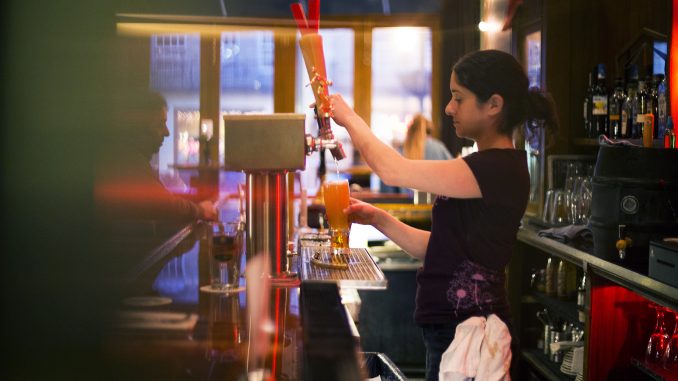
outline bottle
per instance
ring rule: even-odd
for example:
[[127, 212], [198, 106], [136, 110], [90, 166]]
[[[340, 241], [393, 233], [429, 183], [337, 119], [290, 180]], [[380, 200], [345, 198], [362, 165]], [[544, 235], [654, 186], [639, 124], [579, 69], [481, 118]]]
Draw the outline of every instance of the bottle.
[[604, 64], [598, 64], [595, 69], [596, 77], [595, 86], [592, 95], [592, 124], [591, 129], [595, 136], [607, 133], [608, 126], [608, 122], [607, 118], [608, 114], [608, 94], [605, 82], [606, 76]]
[[636, 115], [636, 120], [635, 120], [637, 127], [640, 132], [638, 137], [642, 137], [643, 125], [643, 119], [637, 117], [648, 113], [648, 101], [649, 95], [647, 91], [646, 82], [644, 81], [639, 81], [638, 84], [637, 102], [638, 106], [638, 111]]
[[626, 97], [622, 106], [621, 125], [621, 138], [635, 138], [635, 111], [634, 106], [637, 102], [636, 91], [636, 85], [634, 82], [630, 82], [627, 87]]
[[659, 137], [658, 132], [658, 86], [660, 79], [658, 75], [651, 78], [651, 84], [649, 87], [648, 111], [649, 114], [650, 112], [653, 116], [653, 139], [657, 139]]
[[609, 132], [608, 130], [609, 137], [617, 139], [622, 138], [621, 131], [621, 127], [622, 107], [625, 99], [623, 87], [623, 81], [620, 77], [615, 80], [615, 88], [612, 97], [609, 102], [608, 116], [609, 122]]
[[585, 322], [585, 314], [586, 316], [585, 310], [586, 288], [586, 273], [584, 272], [580, 283], [577, 289], [577, 296], [578, 316], [578, 320], [583, 323]]
[[595, 135], [591, 129], [591, 125], [592, 115], [591, 116], [592, 108], [593, 80], [593, 72], [589, 72], [588, 85], [584, 99], [583, 107], [584, 117], [584, 129], [586, 137], [591, 138]]
[[549, 257], [547, 261], [545, 272], [546, 272], [545, 277], [546, 281], [545, 282], [545, 289], [546, 295], [551, 296], [556, 296], [557, 290], [556, 291], [557, 271], [557, 266], [553, 257]]
[[568, 262], [561, 259], [558, 264], [557, 273], [557, 285], [556, 289], [558, 298], [564, 300], [568, 299], [577, 291], [576, 278], [576, 270], [573, 265]]
[[[631, 138], [636, 139], [642, 138], [642, 123], [639, 123], [638, 118], [640, 111], [640, 103], [639, 92], [640, 86], [642, 82], [638, 81], [635, 88], [634, 95], [632, 99], [631, 105], [631, 109], [629, 122], [631, 125]], [[644, 87], [644, 83], [642, 86]]]
[[657, 124], [658, 138], [663, 139], [666, 128], [667, 120], [667, 102], [666, 85], [666, 81], [664, 77], [660, 75], [660, 80], [657, 87]]
[[668, 115], [667, 120], [666, 127], [664, 137], [664, 148], [671, 148], [675, 149], [676, 147], [676, 137], [673, 125], [672, 117]]

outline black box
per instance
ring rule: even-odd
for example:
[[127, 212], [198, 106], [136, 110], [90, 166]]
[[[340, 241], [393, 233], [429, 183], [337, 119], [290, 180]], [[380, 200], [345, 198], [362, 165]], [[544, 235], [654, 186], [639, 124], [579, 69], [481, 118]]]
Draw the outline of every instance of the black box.
[[674, 242], [665, 242], [651, 241], [650, 245], [649, 264], [649, 277], [650, 277], [678, 288], [678, 243]]

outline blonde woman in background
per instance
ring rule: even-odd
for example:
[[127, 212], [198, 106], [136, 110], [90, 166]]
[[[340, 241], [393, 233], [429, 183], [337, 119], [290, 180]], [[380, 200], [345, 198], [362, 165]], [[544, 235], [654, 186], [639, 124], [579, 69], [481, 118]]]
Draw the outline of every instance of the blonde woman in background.
[[[445, 160], [452, 159], [452, 156], [443, 143], [431, 136], [432, 122], [421, 114], [415, 114], [412, 120], [408, 126], [406, 137], [401, 153], [408, 159], [415, 160]], [[380, 181], [380, 192], [385, 193], [402, 193], [413, 194], [413, 191], [409, 189], [402, 189], [398, 187], [389, 186]]]
[[453, 157], [442, 142], [430, 136], [432, 123], [421, 114], [416, 114], [409, 125], [405, 141], [403, 147], [403, 154], [406, 158], [414, 160], [447, 160]]

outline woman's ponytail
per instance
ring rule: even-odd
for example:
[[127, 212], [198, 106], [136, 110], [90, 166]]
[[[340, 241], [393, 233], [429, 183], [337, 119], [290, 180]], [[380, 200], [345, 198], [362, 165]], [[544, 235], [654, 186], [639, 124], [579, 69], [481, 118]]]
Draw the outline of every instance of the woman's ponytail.
[[[543, 121], [544, 127], [548, 132], [550, 136], [555, 136], [559, 128], [559, 122], [555, 103], [553, 97], [548, 93], [536, 87], [533, 87], [528, 90], [526, 101], [525, 114], [525, 119], [529, 121]], [[528, 123], [529, 127], [534, 124]]]

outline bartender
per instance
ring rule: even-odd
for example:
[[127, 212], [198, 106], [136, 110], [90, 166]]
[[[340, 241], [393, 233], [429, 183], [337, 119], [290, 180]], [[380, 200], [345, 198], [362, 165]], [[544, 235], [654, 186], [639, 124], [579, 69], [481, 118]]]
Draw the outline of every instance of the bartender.
[[431, 161], [407, 159], [378, 139], [363, 120], [351, 109], [340, 95], [331, 96], [334, 122], [347, 129], [353, 143], [372, 170], [388, 185], [416, 189], [438, 195], [432, 210], [432, 228], [430, 232], [408, 226], [382, 210], [356, 200], [345, 210], [353, 222], [374, 226], [412, 256], [424, 260], [423, 267], [418, 270], [415, 321], [422, 329], [426, 351], [426, 380], [437, 380], [442, 355], [453, 341], [456, 327], [470, 317], [496, 315], [510, 328], [510, 314], [505, 287], [505, 268], [510, 260], [518, 229], [527, 204], [530, 186], [526, 152], [515, 148], [512, 137], [515, 130], [522, 127], [526, 120], [541, 121], [530, 125], [555, 131], [558, 125], [554, 102], [549, 94], [529, 86], [529, 81], [522, 67], [512, 55], [497, 50], [485, 50], [467, 54], [454, 65], [450, 81], [451, 98], [444, 111], [451, 117], [457, 136], [474, 140], [480, 150], [463, 158]]

